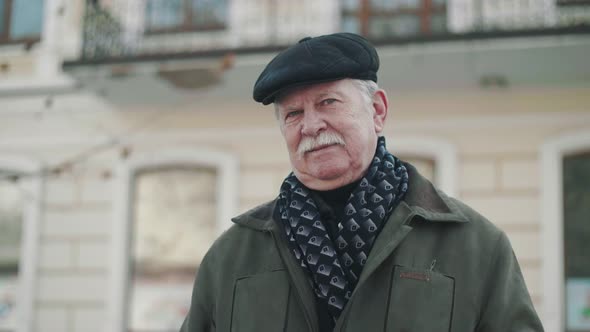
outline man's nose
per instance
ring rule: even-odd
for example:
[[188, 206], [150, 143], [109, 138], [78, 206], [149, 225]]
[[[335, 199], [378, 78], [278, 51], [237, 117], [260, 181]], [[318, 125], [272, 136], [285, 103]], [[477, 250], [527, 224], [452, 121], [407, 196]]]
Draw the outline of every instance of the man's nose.
[[304, 112], [303, 116], [302, 127], [302, 134], [308, 136], [315, 136], [321, 131], [327, 127], [326, 123], [322, 117], [317, 111], [312, 110]]

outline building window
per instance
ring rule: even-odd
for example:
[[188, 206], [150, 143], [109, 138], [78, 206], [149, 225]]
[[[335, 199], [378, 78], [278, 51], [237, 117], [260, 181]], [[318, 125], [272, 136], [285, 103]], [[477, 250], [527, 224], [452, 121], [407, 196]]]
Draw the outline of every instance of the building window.
[[590, 0], [557, 0], [556, 3], [559, 6], [575, 6], [586, 5], [590, 5]]
[[558, 25], [565, 26], [587, 26], [590, 22], [590, 0], [558, 0], [556, 3], [556, 8]]
[[19, 266], [24, 213], [24, 200], [22, 188], [19, 188], [19, 183], [10, 180], [10, 173], [0, 170], [0, 331], [12, 331], [16, 330], [17, 324], [16, 314], [18, 298], [17, 293], [19, 274]]
[[374, 40], [402, 37], [439, 34], [446, 32], [446, 0], [341, 0], [342, 16], [341, 27], [343, 31], [358, 33]]
[[158, 153], [131, 156], [117, 167], [118, 186], [114, 209], [113, 229], [111, 254], [110, 293], [108, 297], [107, 330], [115, 332], [130, 331], [154, 332], [177, 331], [188, 311], [194, 278], [204, 255], [217, 236], [232, 225], [231, 218], [236, 215], [239, 190], [235, 190], [238, 182], [239, 166], [238, 160], [233, 155], [208, 149], [164, 149]]
[[402, 154], [398, 157], [402, 160], [409, 163], [415, 167], [419, 173], [431, 182], [435, 184], [437, 180], [435, 172], [435, 160], [425, 157], [419, 157], [408, 155], [407, 156]]
[[145, 22], [146, 30], [147, 34], [154, 33], [182, 32], [199, 31], [222, 30], [226, 28], [228, 11], [227, 0], [147, 0]]
[[410, 137], [400, 138], [387, 136], [387, 146], [389, 151], [402, 160], [410, 163], [417, 169], [419, 173], [433, 183], [439, 189], [443, 191], [450, 196], [457, 196], [457, 153], [455, 147], [451, 144], [442, 140], [418, 137]]
[[202, 258], [217, 236], [216, 196], [216, 186], [218, 175], [215, 167], [167, 167], [144, 170], [135, 174], [133, 182], [132, 207], [132, 237], [130, 274], [128, 331], [172, 331], [178, 329], [188, 312], [195, 274]]
[[563, 163], [563, 235], [565, 295], [565, 310], [566, 332], [581, 331], [590, 331], [590, 264], [588, 258], [590, 247], [588, 240], [590, 236], [590, 224], [587, 219], [590, 214], [590, 152], [564, 156]]
[[43, 0], [0, 0], [0, 44], [7, 43], [33, 43], [39, 41], [42, 29], [43, 19], [43, 12], [44, 4]]

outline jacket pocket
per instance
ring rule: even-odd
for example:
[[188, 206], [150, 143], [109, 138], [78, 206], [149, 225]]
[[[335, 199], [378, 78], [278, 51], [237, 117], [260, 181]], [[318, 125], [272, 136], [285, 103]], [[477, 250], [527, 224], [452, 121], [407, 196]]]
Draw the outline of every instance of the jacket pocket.
[[234, 287], [232, 310], [231, 332], [268, 331], [281, 331], [285, 329], [286, 314], [288, 309], [287, 306], [290, 288], [286, 272], [283, 270], [279, 270], [243, 277], [236, 280]]
[[432, 271], [399, 266], [395, 266], [393, 270], [392, 282], [386, 327], [386, 331], [393, 332], [413, 332], [450, 331], [453, 310], [454, 294], [454, 278]]

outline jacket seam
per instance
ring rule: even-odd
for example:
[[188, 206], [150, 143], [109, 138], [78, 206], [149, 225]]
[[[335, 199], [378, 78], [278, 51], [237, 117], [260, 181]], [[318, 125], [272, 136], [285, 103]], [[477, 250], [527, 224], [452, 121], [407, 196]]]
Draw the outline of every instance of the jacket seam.
[[291, 293], [292, 291], [290, 283], [288, 283], [289, 286], [287, 296], [287, 302], [285, 316], [285, 323], [284, 321], [283, 331], [287, 331], [287, 329], [289, 325], [289, 315], [290, 309], [291, 303], [290, 305], [291, 299]]
[[[215, 315], [217, 314], [218, 298], [218, 294], [219, 294], [217, 285], [215, 283], [210, 292], [214, 292], [214, 297], [213, 304], [207, 307], [205, 307], [203, 300], [199, 300], [198, 303], [199, 307], [205, 312], [210, 319], [211, 325], [210, 323], [209, 328], [216, 326], [215, 319]], [[206, 257], [208, 261], [207, 267], [217, 266], [217, 255], [212, 251], [208, 251], [212, 254], [207, 253], [203, 259], [201, 265], [204, 269], [206, 266], [202, 264]], [[209, 277], [213, 274], [210, 268], [209, 270]]]
[[258, 276], [265, 274], [283, 271], [287, 271], [287, 269], [282, 267], [272, 268], [268, 268], [268, 267], [263, 271], [262, 271], [255, 273], [239, 275], [236, 276], [234, 282], [235, 283], [244, 279], [246, 279]]
[[450, 319], [449, 323], [449, 327], [448, 331], [451, 332], [452, 330], [454, 315], [456, 291], [456, 279], [453, 277], [445, 274], [445, 276], [453, 280], [452, 297], [451, 306]]
[[[478, 320], [476, 326], [476, 330], [477, 330], [483, 318], [487, 306], [483, 304], [487, 304], [488, 300], [487, 292], [490, 291], [489, 287], [491, 283], [491, 276], [490, 272], [498, 258], [498, 249], [500, 245], [502, 237], [502, 233], [500, 233], [497, 238], [495, 244], [493, 248], [493, 254], [490, 258], [490, 260], [484, 276], [486, 276], [484, 284], [487, 287], [480, 287], [478, 288], [480, 291], [478, 299], [480, 303], [479, 307], [480, 307]], [[485, 295], [483, 290], [487, 290]]]
[[395, 278], [395, 269], [396, 265], [392, 264], [390, 275], [390, 278], [388, 292], [388, 296], [385, 315], [384, 330], [385, 331], [387, 331], [387, 329], [389, 321], [389, 313], [391, 302], [393, 286], [393, 282]]
[[236, 293], [237, 286], [238, 282], [236, 282], [240, 279], [236, 279], [236, 280], [234, 283], [234, 285], [232, 293], [232, 301], [230, 313], [230, 322], [229, 331], [232, 331], [234, 320], [234, 309]]

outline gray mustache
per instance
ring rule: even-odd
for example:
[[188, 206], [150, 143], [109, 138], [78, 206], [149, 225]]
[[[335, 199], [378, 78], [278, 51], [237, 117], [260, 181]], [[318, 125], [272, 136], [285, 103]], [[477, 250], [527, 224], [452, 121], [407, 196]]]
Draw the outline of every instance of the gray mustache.
[[344, 139], [339, 134], [331, 132], [321, 132], [320, 134], [314, 137], [307, 136], [302, 139], [299, 144], [297, 152], [299, 154], [303, 154], [309, 151], [316, 149], [321, 146], [332, 145], [336, 144], [345, 145]]

